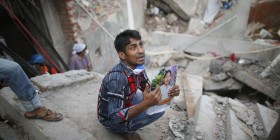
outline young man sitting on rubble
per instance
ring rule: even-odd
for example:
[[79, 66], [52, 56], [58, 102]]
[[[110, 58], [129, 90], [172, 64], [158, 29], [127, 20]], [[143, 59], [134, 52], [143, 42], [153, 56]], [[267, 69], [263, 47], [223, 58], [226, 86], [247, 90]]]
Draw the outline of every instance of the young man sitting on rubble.
[[48, 121], [58, 121], [63, 119], [63, 115], [54, 111], [52, 111], [42, 106], [39, 95], [38, 94], [30, 81], [27, 76], [22, 69], [19, 64], [15, 63], [15, 62], [0, 58], [0, 89], [3, 87], [8, 86], [10, 87], [12, 91], [16, 94], [23, 106], [26, 110], [26, 112], [24, 116], [29, 119], [42, 119]]
[[[145, 53], [139, 32], [134, 30], [126, 30], [118, 34], [114, 42], [116, 50], [118, 54], [120, 59], [120, 63], [113, 67], [106, 75], [103, 80], [100, 90], [98, 102], [98, 118], [101, 124], [112, 131], [118, 133], [126, 134], [129, 133], [133, 133], [140, 128], [141, 128], [152, 123], [161, 117], [165, 113], [163, 112], [158, 113], [151, 115], [147, 115], [146, 111], [148, 108], [158, 104], [161, 100], [161, 94], [158, 86], [153, 92], [149, 92], [150, 87], [150, 83], [146, 73], [143, 68], [145, 60]], [[169, 96], [178, 96], [180, 92], [179, 86], [175, 85], [170, 91]]]

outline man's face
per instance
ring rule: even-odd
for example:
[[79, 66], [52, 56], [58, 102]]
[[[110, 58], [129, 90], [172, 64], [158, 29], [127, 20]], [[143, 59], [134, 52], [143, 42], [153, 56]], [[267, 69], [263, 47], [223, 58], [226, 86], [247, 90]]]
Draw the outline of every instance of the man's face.
[[145, 51], [143, 47], [143, 42], [141, 40], [137, 40], [132, 38], [130, 38], [130, 44], [127, 45], [125, 49], [125, 52], [120, 52], [118, 53], [120, 58], [127, 64], [130, 68], [135, 69], [137, 65], [141, 65], [145, 63]]

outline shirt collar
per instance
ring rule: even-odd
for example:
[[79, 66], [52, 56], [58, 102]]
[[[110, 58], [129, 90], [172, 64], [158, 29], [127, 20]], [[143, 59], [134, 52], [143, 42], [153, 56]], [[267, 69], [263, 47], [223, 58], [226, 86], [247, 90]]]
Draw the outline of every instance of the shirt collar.
[[121, 60], [120, 63], [127, 75], [128, 76], [129, 76], [133, 75], [133, 71], [125, 62]]
[[135, 75], [143, 75], [145, 70], [144, 67], [143, 65], [140, 69], [133, 69], [135, 70], [131, 69], [127, 64], [126, 66], [126, 63], [121, 60], [120, 62], [121, 64], [128, 76]]

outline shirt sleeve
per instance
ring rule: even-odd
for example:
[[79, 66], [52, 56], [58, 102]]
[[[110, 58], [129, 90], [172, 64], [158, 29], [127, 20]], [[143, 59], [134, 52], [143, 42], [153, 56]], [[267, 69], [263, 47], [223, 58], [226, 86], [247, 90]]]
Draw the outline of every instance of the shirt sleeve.
[[69, 69], [71, 70], [75, 70], [75, 60], [73, 56], [70, 58]]
[[108, 104], [109, 120], [111, 120], [111, 126], [112, 124], [115, 128], [122, 129], [126, 129], [126, 125], [128, 116], [128, 112], [130, 108], [126, 108], [125, 105], [125, 92], [128, 92], [129, 89], [127, 85], [127, 80], [125, 76], [121, 73], [117, 72], [113, 72], [110, 77], [110, 81], [108, 81], [108, 86], [107, 84], [108, 92], [107, 91], [108, 99]]
[[87, 66], [91, 65], [91, 62], [88, 55], [85, 55], [86, 60], [87, 62]]

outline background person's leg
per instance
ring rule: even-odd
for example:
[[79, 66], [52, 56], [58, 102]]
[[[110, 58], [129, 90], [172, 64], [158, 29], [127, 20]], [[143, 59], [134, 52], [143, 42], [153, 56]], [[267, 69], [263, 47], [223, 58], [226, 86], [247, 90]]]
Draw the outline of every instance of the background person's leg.
[[10, 87], [12, 91], [16, 94], [21, 101], [26, 110], [26, 111], [30, 111], [34, 110], [34, 109], [42, 106], [38, 95], [37, 95], [36, 91], [31, 82], [20, 66], [20, 65], [12, 61], [7, 60], [3, 59], [0, 59], [0, 79]]

